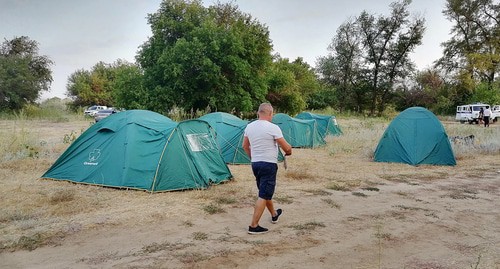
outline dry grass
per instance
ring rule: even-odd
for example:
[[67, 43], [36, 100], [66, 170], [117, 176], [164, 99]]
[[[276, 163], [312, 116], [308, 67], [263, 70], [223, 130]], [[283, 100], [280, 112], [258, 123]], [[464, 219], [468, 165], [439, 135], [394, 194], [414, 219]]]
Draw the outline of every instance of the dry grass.
[[[230, 182], [204, 190], [198, 190], [152, 194], [140, 191], [124, 190], [38, 179], [70, 144], [65, 141], [89, 127], [90, 120], [81, 119], [77, 121], [63, 122], [0, 120], [0, 194], [0, 250], [33, 249], [46, 244], [55, 244], [65, 236], [96, 227], [114, 226], [132, 221], [138, 225], [169, 218], [178, 219], [182, 226], [188, 228], [194, 225], [187, 216], [199, 214], [218, 214], [230, 207], [244, 208], [253, 206], [255, 199], [255, 187], [253, 176], [245, 165], [229, 166], [235, 179]], [[372, 163], [373, 152], [389, 121], [381, 119], [368, 119], [353, 118], [339, 121], [345, 135], [329, 139], [326, 147], [315, 149], [295, 149], [288, 161], [289, 170], [279, 169], [279, 191], [274, 198], [279, 204], [293, 203], [297, 192], [314, 196], [326, 196], [335, 191], [350, 192], [354, 195], [377, 193], [376, 185], [384, 185], [387, 181], [418, 185], [423, 182], [434, 181], [450, 177], [481, 176], [483, 168], [491, 168], [489, 164], [480, 162], [484, 155], [494, 155], [496, 159], [500, 152], [500, 129], [497, 123], [488, 128], [450, 122], [444, 124], [449, 135], [464, 135], [474, 134], [476, 138], [474, 145], [452, 145], [459, 163], [458, 167], [445, 167], [427, 166], [415, 167], [402, 164]], [[454, 199], [475, 199], [475, 194], [470, 190], [451, 190], [447, 196]], [[205, 259], [203, 254], [191, 253], [178, 254], [183, 262], [190, 263]], [[312, 222], [291, 227], [297, 230], [312, 230], [325, 224]], [[143, 251], [152, 253], [157, 249], [177, 247], [167, 244], [153, 245]], [[339, 209], [340, 205], [332, 199], [322, 199], [328, 206]], [[204, 234], [192, 234], [196, 240], [205, 240]], [[320, 187], [311, 190], [311, 182]], [[410, 196], [407, 192], [400, 191], [401, 196]], [[397, 207], [401, 210], [414, 210], [410, 208]]]

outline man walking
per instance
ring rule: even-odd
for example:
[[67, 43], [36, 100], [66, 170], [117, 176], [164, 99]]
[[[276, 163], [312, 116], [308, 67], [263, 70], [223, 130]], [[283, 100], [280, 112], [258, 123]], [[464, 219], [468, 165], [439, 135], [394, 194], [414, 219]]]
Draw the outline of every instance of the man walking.
[[273, 106], [269, 103], [263, 103], [259, 106], [258, 115], [258, 120], [252, 122], [247, 125], [244, 134], [243, 148], [250, 158], [253, 173], [256, 179], [259, 194], [254, 209], [252, 220], [248, 230], [248, 234], [257, 234], [266, 233], [268, 229], [260, 226], [259, 221], [266, 207], [270, 211], [272, 223], [277, 223], [280, 216], [283, 212], [282, 208], [275, 210], [272, 200], [275, 191], [277, 171], [278, 169], [277, 163], [279, 147], [282, 148], [287, 156], [292, 154], [292, 148], [288, 142], [284, 139], [281, 129], [276, 125], [272, 123], [273, 111]]

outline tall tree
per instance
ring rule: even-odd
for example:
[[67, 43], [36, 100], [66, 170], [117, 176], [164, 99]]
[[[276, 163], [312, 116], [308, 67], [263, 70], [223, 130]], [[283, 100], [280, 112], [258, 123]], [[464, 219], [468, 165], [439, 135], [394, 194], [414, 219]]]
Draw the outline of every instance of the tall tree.
[[35, 102], [39, 97], [42, 92], [50, 90], [50, 85], [52, 81], [52, 72], [50, 67], [53, 63], [47, 56], [39, 55], [38, 42], [31, 40], [25, 36], [16, 37], [11, 40], [5, 40], [0, 47], [0, 110], [16, 110], [22, 108], [25, 104]]
[[350, 18], [338, 28], [336, 34], [331, 43], [328, 47], [329, 55], [319, 58], [317, 64], [317, 70], [320, 75], [320, 78], [326, 87], [334, 87], [335, 98], [336, 104], [328, 104], [331, 106], [335, 105], [341, 112], [347, 109], [353, 109], [357, 112], [364, 110], [366, 105], [366, 92], [362, 86], [363, 82], [361, 33], [359, 32], [359, 28], [354, 18]]
[[424, 25], [425, 21], [422, 17], [412, 17], [408, 10], [411, 0], [390, 3], [391, 12], [389, 16], [377, 16], [364, 11], [354, 19], [349, 20], [340, 27], [329, 48], [331, 53], [329, 58], [321, 58], [319, 71], [324, 72], [321, 77], [326, 78], [333, 76], [334, 80], [329, 83], [335, 83], [338, 88], [350, 92], [344, 96], [345, 100], [352, 98], [357, 101], [359, 107], [363, 108], [363, 104], [367, 94], [370, 98], [369, 105], [369, 111], [370, 115], [380, 114], [393, 96], [396, 83], [410, 74], [415, 66], [408, 56], [421, 42], [425, 29]]
[[447, 0], [443, 13], [453, 24], [451, 31], [452, 36], [451, 39], [443, 43], [444, 51], [442, 58], [437, 61], [436, 65], [441, 67], [449, 73], [455, 76], [459, 85], [462, 89], [462, 94], [467, 96], [472, 94], [476, 85], [482, 82], [486, 83], [491, 90], [500, 71], [500, 3], [490, 0]]
[[414, 69], [414, 65], [408, 56], [421, 42], [425, 29], [424, 25], [425, 21], [422, 17], [416, 17], [410, 20], [410, 14], [408, 10], [411, 0], [403, 0], [399, 2], [390, 3], [391, 13], [390, 17], [379, 16], [378, 18], [363, 11], [358, 18], [359, 25], [363, 43], [366, 52], [364, 56], [366, 65], [370, 71], [369, 79], [370, 81], [370, 90], [372, 99], [370, 113], [373, 115], [377, 109], [379, 114], [384, 110], [385, 104], [389, 101], [391, 93], [397, 80], [406, 76]]
[[208, 105], [212, 110], [225, 111], [252, 111], [258, 103], [264, 100], [267, 92], [265, 72], [272, 62], [271, 52], [272, 48], [267, 27], [254, 20], [250, 15], [241, 12], [232, 4], [217, 4], [204, 9], [200, 1], [164, 0], [157, 12], [148, 16], [153, 35], [141, 47], [136, 59], [144, 71], [145, 82], [144, 87], [148, 94], [146, 106], [153, 111], [164, 112], [173, 105], [188, 109], [205, 109]]

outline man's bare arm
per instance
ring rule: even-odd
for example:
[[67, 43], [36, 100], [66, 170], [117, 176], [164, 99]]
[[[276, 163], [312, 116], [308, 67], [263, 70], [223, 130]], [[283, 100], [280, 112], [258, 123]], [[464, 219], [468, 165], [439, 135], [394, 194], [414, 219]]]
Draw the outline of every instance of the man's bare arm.
[[242, 145], [244, 150], [251, 159], [251, 157], [250, 143], [248, 137], [245, 136], [243, 142], [243, 144]]
[[286, 156], [288, 156], [292, 154], [292, 148], [290, 144], [283, 138], [278, 138], [280, 139], [276, 139], [276, 141], [280, 147], [284, 150]]

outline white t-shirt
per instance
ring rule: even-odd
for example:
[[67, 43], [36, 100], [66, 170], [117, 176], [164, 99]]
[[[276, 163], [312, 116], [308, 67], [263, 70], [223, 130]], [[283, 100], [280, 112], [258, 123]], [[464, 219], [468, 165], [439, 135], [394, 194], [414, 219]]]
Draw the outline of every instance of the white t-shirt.
[[483, 115], [484, 116], [490, 117], [491, 115], [491, 110], [488, 108], [484, 110]]
[[282, 138], [283, 136], [281, 129], [276, 125], [266, 120], [257, 120], [248, 124], [243, 135], [248, 138], [250, 143], [251, 157], [251, 162], [262, 162], [277, 163], [278, 153], [278, 145], [276, 139]]

